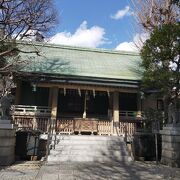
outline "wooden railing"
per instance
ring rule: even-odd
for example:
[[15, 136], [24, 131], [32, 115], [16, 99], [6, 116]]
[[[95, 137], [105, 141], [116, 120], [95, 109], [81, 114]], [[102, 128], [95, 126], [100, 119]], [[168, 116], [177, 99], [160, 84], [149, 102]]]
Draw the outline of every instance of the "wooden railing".
[[49, 118], [47, 117], [39, 117], [27, 116], [29, 117], [23, 116], [13, 116], [13, 120], [14, 124], [18, 125], [18, 128], [21, 129], [21, 128], [28, 129], [40, 130], [44, 132], [47, 132], [48, 130], [48, 122]]
[[120, 111], [119, 114], [120, 117], [133, 118], [140, 118], [144, 116], [144, 113], [141, 111]]
[[17, 127], [20, 128], [28, 128], [33, 129], [34, 125], [33, 117], [22, 117], [24, 116], [20, 117], [15, 117], [14, 115], [13, 119], [13, 123], [19, 126]]
[[[79, 129], [80, 120], [70, 119], [57, 119], [56, 126], [56, 132], [62, 134], [72, 134], [75, 132], [79, 132], [79, 133], [83, 132], [87, 132], [96, 133], [99, 135], [111, 135], [113, 132], [113, 122], [108, 120], [98, 120], [97, 123], [95, 123], [93, 122], [94, 125], [88, 125], [85, 130], [84, 127], [80, 127]], [[35, 118], [31, 117], [14, 117], [14, 123], [17, 124], [19, 128], [26, 128], [42, 130], [43, 132], [47, 132], [48, 130], [48, 119], [50, 118], [44, 117], [37, 117]], [[119, 122], [119, 124], [117, 128], [118, 132], [118, 135], [123, 136], [124, 136], [127, 131], [128, 136], [132, 136], [136, 130], [138, 121], [134, 122], [128, 121], [127, 122], [123, 121], [124, 122]], [[80, 121], [85, 122], [82, 124], [87, 123], [83, 119]], [[95, 127], [97, 124], [97, 130], [96, 127]], [[89, 126], [89, 130], [88, 128]]]
[[[42, 130], [43, 132], [47, 132], [48, 130], [48, 119], [50, 119], [51, 112], [51, 108], [47, 107], [37, 106], [32, 106], [16, 105], [12, 107], [12, 115], [14, 123], [18, 125], [19, 128], [28, 128]], [[65, 118], [58, 118], [56, 121], [56, 131], [57, 133], [68, 134], [72, 134], [75, 132], [87, 132], [95, 133], [101, 135], [109, 135], [113, 134], [113, 122], [109, 120], [91, 119], [93, 118], [87, 119], [79, 119], [73, 118], [69, 119]], [[141, 121], [136, 119], [135, 117], [140, 117], [140, 112], [130, 111], [120, 111], [120, 121], [116, 128], [118, 132], [119, 135], [124, 135], [126, 131], [130, 137], [131, 136], [133, 135], [137, 127], [137, 123], [141, 123]]]
[[98, 123], [98, 134], [101, 135], [111, 135], [113, 130], [113, 125], [112, 121], [104, 120], [100, 120]]
[[75, 132], [79, 133], [84, 132], [96, 133], [100, 135], [111, 135], [112, 131], [112, 122], [107, 120], [91, 120], [77, 119], [70, 120], [64, 119], [58, 119], [57, 122], [56, 132], [63, 134], [73, 134]]
[[18, 125], [18, 128], [23, 128], [36, 129], [40, 130], [44, 132], [47, 132], [48, 130], [48, 119], [50, 118], [51, 112], [51, 108], [47, 107], [39, 106], [35, 106], [17, 105], [13, 105], [12, 108], [12, 112], [11, 112], [14, 123]]
[[128, 135], [132, 136], [136, 130], [137, 126], [136, 127], [137, 122], [119, 122], [119, 134], [121, 135], [125, 135], [126, 130], [128, 134]]
[[[89, 126], [89, 130], [87, 127], [84, 131], [83, 127], [80, 130], [78, 126], [77, 128], [77, 123], [79, 127], [80, 122], [80, 121], [84, 122], [83, 124], [87, 121], [83, 119], [81, 120], [76, 120], [58, 119], [57, 122], [57, 127], [56, 132], [63, 134], [72, 134], [75, 132], [96, 132], [95, 125], [95, 123], [93, 123], [91, 127], [91, 125], [87, 125]], [[126, 132], [127, 132], [129, 136], [132, 136], [136, 130], [137, 126], [137, 123], [141, 123], [140, 121], [136, 121], [130, 122], [132, 121], [126, 121], [128, 122], [122, 121], [124, 122], [119, 122], [119, 124], [117, 128], [118, 132], [118, 135], [123, 136], [124, 136]], [[111, 135], [113, 132], [113, 122], [108, 120], [98, 120], [97, 123], [97, 134], [100, 135]]]
[[34, 106], [18, 105], [13, 105], [12, 108], [12, 113], [13, 115], [24, 116], [24, 115], [27, 116], [50, 116], [51, 114], [51, 109], [50, 107], [38, 106]]
[[64, 119], [57, 119], [57, 123], [56, 130], [57, 133], [66, 134], [73, 134], [74, 132], [74, 120], [68, 119], [70, 120]]
[[37, 129], [43, 131], [44, 132], [48, 132], [48, 126], [49, 126], [48, 122], [50, 118], [44, 117], [45, 118], [41, 117], [37, 117], [36, 120], [36, 125]]

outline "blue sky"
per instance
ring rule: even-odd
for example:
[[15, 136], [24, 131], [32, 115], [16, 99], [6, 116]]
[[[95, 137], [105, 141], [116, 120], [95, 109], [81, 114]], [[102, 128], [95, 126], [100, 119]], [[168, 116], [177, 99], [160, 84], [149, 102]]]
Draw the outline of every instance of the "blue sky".
[[[135, 25], [135, 21], [133, 13], [131, 7], [130, 0], [55, 0], [55, 4], [59, 14], [59, 23], [55, 29], [55, 35], [50, 39], [51, 43], [73, 45], [78, 46], [82, 46], [96, 48], [104, 48], [121, 50], [130, 50], [129, 45], [132, 45], [133, 38], [135, 38], [135, 29], [132, 27]], [[118, 45], [122, 45], [121, 49], [118, 49]]]

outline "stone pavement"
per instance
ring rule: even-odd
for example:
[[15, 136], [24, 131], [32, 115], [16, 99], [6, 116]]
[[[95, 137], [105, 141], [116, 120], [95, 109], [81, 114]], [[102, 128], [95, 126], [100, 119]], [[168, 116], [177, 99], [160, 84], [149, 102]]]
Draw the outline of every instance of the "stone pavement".
[[52, 165], [44, 165], [40, 168], [40, 164], [36, 164], [28, 162], [23, 162], [25, 163], [16, 164], [9, 167], [4, 168], [0, 167], [0, 180], [33, 180], [37, 179], [38, 180], [180, 180], [180, 168], [171, 168], [166, 166], [160, 165], [157, 166], [153, 163], [137, 162], [127, 163], [123, 162], [119, 163], [118, 162], [110, 163], [88, 162], [81, 163], [79, 162], [64, 162], [60, 164]]
[[34, 180], [36, 177], [40, 169], [41, 164], [40, 163], [39, 161], [19, 161], [21, 162], [17, 162], [11, 166], [0, 166], [0, 180]]
[[162, 180], [166, 179], [168, 180], [172, 179], [175, 180], [179, 180], [180, 178], [180, 169], [178, 168], [171, 168], [164, 166], [160, 165], [156, 166], [155, 164], [149, 164], [140, 162], [124, 163], [126, 162], [116, 163], [110, 163], [88, 162], [71, 162], [65, 163], [64, 161], [63, 163], [54, 165], [46, 165], [42, 166], [37, 176], [36, 175], [36, 179], [41, 180], [122, 180]]

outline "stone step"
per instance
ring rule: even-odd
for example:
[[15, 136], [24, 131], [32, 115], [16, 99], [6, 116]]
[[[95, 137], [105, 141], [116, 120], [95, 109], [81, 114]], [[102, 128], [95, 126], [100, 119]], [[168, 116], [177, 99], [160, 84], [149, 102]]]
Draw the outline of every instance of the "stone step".
[[[125, 145], [124, 143], [120, 143], [104, 142], [83, 142], [85, 141], [78, 142], [74, 142], [68, 141], [70, 142], [59, 142], [59, 143], [55, 145], [55, 149], [59, 150], [63, 150], [65, 149], [69, 150], [71, 149], [82, 150], [84, 149], [88, 151], [89, 150], [94, 150], [98, 149], [99, 150], [104, 149], [121, 150], [126, 150]], [[54, 142], [51, 143], [54, 144]]]
[[48, 163], [52, 163], [52, 164], [60, 162], [71, 161], [81, 162], [94, 161], [104, 162], [107, 161], [128, 161], [131, 159], [128, 155], [125, 144], [123, 141], [123, 138], [119, 137], [111, 136], [82, 136], [75, 135], [71, 136], [57, 136], [57, 143], [59, 140], [59, 142], [55, 147], [55, 149], [52, 149], [49, 156], [48, 157]]
[[67, 156], [63, 156], [59, 157], [59, 156], [48, 157], [48, 164], [53, 164], [57, 163], [57, 164], [61, 162], [93, 162], [91, 161], [98, 162], [107, 162], [116, 161], [120, 161], [125, 162], [123, 161], [129, 162], [133, 160], [128, 156], [117, 156], [119, 157], [113, 156], [83, 156], [69, 155]]
[[[76, 135], [65, 136], [57, 135], [55, 138], [54, 134], [51, 138], [52, 141], [55, 141], [59, 143], [59, 142], [68, 141], [89, 141], [87, 142], [92, 141], [114, 141], [119, 142], [117, 141], [121, 142], [123, 141], [123, 137], [107, 136], [86, 136], [80, 135], [82, 136]], [[40, 138], [45, 139], [47, 139], [47, 135], [46, 134], [42, 134]]]
[[92, 141], [87, 141], [81, 140], [83, 141], [77, 140], [79, 141], [74, 140], [76, 141], [68, 140], [65, 140], [61, 141], [57, 144], [66, 145], [105, 145], [112, 146], [114, 145], [121, 146], [125, 143], [124, 142], [114, 141], [99, 141], [101, 140], [95, 141], [96, 140]]
[[123, 156], [128, 155], [126, 151], [114, 150], [107, 150], [109, 149], [103, 150], [94, 150], [90, 151], [89, 149], [89, 151], [83, 150], [61, 150], [63, 151], [57, 150], [56, 149], [52, 151], [51, 154], [53, 156], [58, 156], [71, 155], [69, 156], [73, 155], [86, 156], [103, 156], [107, 155], [108, 157], [108, 155], [119, 156]]
[[107, 141], [108, 140], [118, 140], [123, 141], [123, 137], [109, 136], [104, 136], [88, 135], [72, 135], [68, 136], [67, 134], [67, 136], [61, 135], [57, 135], [56, 138], [60, 140], [90, 140], [88, 141], [93, 140], [97, 140], [95, 141], [99, 140], [103, 141], [103, 140]]
[[70, 144], [72, 145], [63, 145], [59, 144], [55, 146], [55, 149], [58, 150], [83, 150], [89, 151], [100, 150], [117, 150], [126, 151], [126, 149], [125, 145], [120, 145], [122, 146], [116, 145], [112, 146], [104, 145], [92, 145], [94, 146], [90, 145], [86, 144], [87, 145], [83, 144], [85, 145], [77, 145], [79, 144], [74, 145]]

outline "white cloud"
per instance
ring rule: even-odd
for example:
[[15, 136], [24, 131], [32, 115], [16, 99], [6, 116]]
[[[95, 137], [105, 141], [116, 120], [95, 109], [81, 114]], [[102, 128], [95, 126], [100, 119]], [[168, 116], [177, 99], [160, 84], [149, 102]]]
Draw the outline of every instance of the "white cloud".
[[133, 14], [130, 10], [130, 7], [128, 6], [127, 5], [124, 9], [118, 10], [115, 14], [110, 16], [111, 18], [117, 20], [121, 19], [126, 16], [131, 16]]
[[58, 44], [70, 45], [79, 46], [89, 47], [94, 48], [99, 46], [105, 44], [107, 39], [104, 38], [105, 32], [106, 31], [102, 28], [98, 26], [94, 26], [88, 29], [87, 25], [87, 21], [83, 21], [79, 27], [77, 29], [74, 34], [72, 34], [69, 32], [60, 32], [55, 35], [49, 39], [50, 44], [51, 43]]
[[121, 51], [126, 51], [139, 52], [139, 51], [142, 47], [144, 42], [149, 38], [149, 34], [147, 33], [140, 33], [142, 34], [137, 33], [133, 38], [133, 41], [129, 42], [123, 42], [118, 45], [115, 49]]
[[134, 43], [132, 42], [122, 42], [124, 43], [120, 43], [115, 49], [121, 51], [130, 51], [137, 52], [138, 50]]

